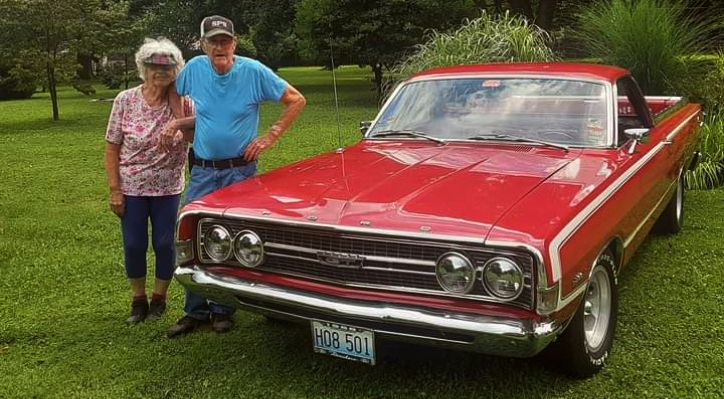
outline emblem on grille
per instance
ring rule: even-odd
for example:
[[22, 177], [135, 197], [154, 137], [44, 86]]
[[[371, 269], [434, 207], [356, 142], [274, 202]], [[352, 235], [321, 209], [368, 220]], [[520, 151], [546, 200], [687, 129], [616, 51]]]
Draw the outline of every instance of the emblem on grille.
[[325, 265], [342, 268], [359, 269], [364, 266], [365, 257], [360, 255], [342, 253], [327, 251], [317, 251], [317, 257], [320, 262]]

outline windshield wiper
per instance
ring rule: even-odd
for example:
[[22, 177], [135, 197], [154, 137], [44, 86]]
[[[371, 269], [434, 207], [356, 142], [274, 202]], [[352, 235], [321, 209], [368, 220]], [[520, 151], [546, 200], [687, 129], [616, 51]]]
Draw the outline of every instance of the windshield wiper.
[[425, 139], [433, 141], [439, 144], [446, 144], [446, 141], [429, 135], [424, 132], [412, 130], [386, 130], [375, 133], [373, 136], [368, 137], [371, 138], [380, 137], [397, 136], [401, 136], [416, 137]]
[[519, 142], [524, 142], [535, 143], [555, 148], [561, 149], [567, 152], [570, 150], [569, 146], [562, 144], [555, 143], [534, 139], [512, 135], [506, 134], [484, 134], [480, 135], [474, 136], [466, 138], [469, 140], [505, 140]]

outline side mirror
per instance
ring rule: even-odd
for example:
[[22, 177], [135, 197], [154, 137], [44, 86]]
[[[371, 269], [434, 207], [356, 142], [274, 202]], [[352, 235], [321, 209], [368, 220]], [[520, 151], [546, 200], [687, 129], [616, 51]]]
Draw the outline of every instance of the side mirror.
[[359, 127], [360, 125], [360, 131], [363, 137], [364, 136], [365, 136], [368, 130], [372, 123], [371, 121], [361, 121]]
[[628, 152], [630, 155], [634, 153], [636, 148], [637, 144], [645, 144], [649, 141], [650, 129], [646, 128], [632, 128], [624, 130], [624, 134], [625, 136], [633, 140], [633, 142]]

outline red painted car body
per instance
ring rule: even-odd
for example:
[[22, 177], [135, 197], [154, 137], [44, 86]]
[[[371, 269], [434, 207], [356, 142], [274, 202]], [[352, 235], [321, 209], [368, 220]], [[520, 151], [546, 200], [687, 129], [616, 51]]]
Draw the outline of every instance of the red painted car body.
[[[313, 324], [313, 333], [344, 331], [349, 326], [373, 332], [340, 334], [361, 341], [372, 336], [509, 356], [533, 356], [559, 337], [557, 353], [580, 351], [560, 360], [574, 375], [585, 376], [595, 373], [604, 364], [611, 346], [617, 308], [616, 278], [656, 222], [663, 232], [677, 233], [683, 218], [683, 173], [695, 164], [699, 107], [675, 97], [643, 97], [626, 70], [610, 66], [558, 63], [460, 66], [424, 72], [399, 85], [359, 144], [292, 164], [220, 190], [186, 206], [179, 218], [179, 264], [175, 277], [187, 287], [220, 302], [277, 317], [300, 321], [321, 320], [328, 324]], [[374, 363], [375, 356], [357, 357], [353, 352], [316, 347], [317, 351]], [[259, 255], [260, 264], [248, 267], [235, 254], [236, 248], [252, 257]], [[442, 111], [425, 108], [425, 102], [436, 103], [443, 97]], [[410, 129], [423, 119], [429, 130]], [[522, 137], [529, 124], [536, 137]], [[208, 252], [217, 251], [217, 261]]]

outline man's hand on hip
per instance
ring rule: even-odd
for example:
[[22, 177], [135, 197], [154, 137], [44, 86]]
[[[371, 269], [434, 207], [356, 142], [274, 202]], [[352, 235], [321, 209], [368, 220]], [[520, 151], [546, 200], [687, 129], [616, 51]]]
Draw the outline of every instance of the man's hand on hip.
[[249, 162], [257, 160], [260, 155], [265, 152], [274, 145], [279, 136], [274, 134], [271, 132], [259, 137], [258, 137], [251, 141], [246, 147], [242, 154], [244, 159]]

